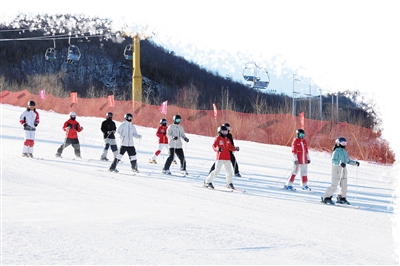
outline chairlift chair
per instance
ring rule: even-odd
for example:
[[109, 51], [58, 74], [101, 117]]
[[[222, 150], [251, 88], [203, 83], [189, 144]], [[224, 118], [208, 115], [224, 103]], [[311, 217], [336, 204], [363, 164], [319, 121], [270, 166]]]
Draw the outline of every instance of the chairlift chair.
[[54, 47], [47, 48], [46, 52], [45, 53], [45, 59], [48, 61], [52, 61], [57, 59], [56, 54], [56, 49], [55, 51], [56, 45], [55, 46], [55, 41], [53, 38], [54, 43]]
[[268, 72], [266, 69], [267, 68], [259, 67], [256, 63], [252, 62], [247, 62], [243, 71], [243, 77], [246, 81], [251, 82], [250, 87], [252, 88], [261, 89], [265, 89], [269, 86], [270, 80]]
[[124, 56], [126, 60], [133, 60], [133, 53], [132, 44], [130, 44], [126, 46], [124, 50]]
[[78, 47], [74, 45], [70, 45], [68, 48], [67, 62], [73, 64], [73, 63], [77, 63], [80, 59], [81, 55], [80, 51]]

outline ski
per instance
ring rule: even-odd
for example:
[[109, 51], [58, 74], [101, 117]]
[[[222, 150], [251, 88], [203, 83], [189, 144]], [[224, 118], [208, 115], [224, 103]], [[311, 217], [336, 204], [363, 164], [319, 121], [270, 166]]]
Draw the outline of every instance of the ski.
[[331, 203], [327, 203], [323, 201], [323, 197], [322, 196], [320, 202], [323, 204], [333, 206], [347, 208], [356, 209], [360, 209], [360, 206], [353, 205], [349, 204], [341, 204], [339, 203], [335, 204], [332, 200]]
[[98, 171], [107, 172], [115, 174], [118, 174], [131, 176], [135, 176], [136, 174], [137, 173], [133, 172], [129, 174], [130, 173], [120, 172], [121, 171], [117, 172], [113, 172], [108, 170], [102, 169], [97, 169]]
[[212, 191], [226, 192], [230, 193], [234, 191], [233, 190], [223, 187], [215, 187], [214, 189], [202, 186], [197, 185], [193, 185], [196, 187], [209, 190]]

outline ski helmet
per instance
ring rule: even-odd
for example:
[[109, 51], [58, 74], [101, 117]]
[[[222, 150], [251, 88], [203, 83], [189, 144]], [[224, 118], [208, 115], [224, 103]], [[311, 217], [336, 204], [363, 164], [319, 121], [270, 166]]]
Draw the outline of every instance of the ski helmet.
[[113, 113], [111, 112], [107, 112], [106, 114], [106, 118], [112, 118], [113, 117]]
[[71, 117], [72, 119], [72, 117], [76, 117], [76, 112], [72, 111], [69, 113], [70, 118]]
[[222, 125], [226, 127], [229, 132], [231, 127], [229, 123], [225, 123]]
[[347, 145], [347, 141], [346, 138], [342, 137], [340, 137], [336, 139], [335, 142], [337, 144], [341, 146], [341, 147], [345, 147]]
[[28, 106], [36, 106], [35, 102], [32, 100], [31, 99], [28, 103]]
[[164, 118], [163, 117], [160, 121], [160, 124], [164, 126], [168, 125], [167, 124], [167, 120]]
[[297, 128], [296, 133], [297, 138], [299, 138], [303, 139], [305, 135], [305, 131], [302, 129], [298, 129]]
[[[228, 128], [225, 126], [223, 125], [219, 127], [218, 128], [217, 130], [219, 135], [227, 135], [228, 132]], [[225, 131], [226, 133], [227, 134], [223, 134], [222, 131]]]
[[175, 114], [173, 118], [174, 124], [180, 124], [181, 120], [181, 116], [177, 114], [176, 116]]
[[124, 116], [124, 118], [125, 120], [130, 122], [131, 120], [132, 122], [133, 116], [131, 113], [126, 113]]

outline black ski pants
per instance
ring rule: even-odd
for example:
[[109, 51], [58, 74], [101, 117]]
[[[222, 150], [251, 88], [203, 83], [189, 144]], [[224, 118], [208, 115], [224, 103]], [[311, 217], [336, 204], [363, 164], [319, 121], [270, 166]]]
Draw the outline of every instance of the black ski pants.
[[170, 166], [172, 163], [174, 159], [174, 154], [176, 154], [180, 161], [181, 169], [182, 170], [186, 170], [186, 162], [183, 149], [181, 148], [170, 148], [169, 151], [169, 156], [166, 161], [164, 166], [163, 170], [169, 170]]

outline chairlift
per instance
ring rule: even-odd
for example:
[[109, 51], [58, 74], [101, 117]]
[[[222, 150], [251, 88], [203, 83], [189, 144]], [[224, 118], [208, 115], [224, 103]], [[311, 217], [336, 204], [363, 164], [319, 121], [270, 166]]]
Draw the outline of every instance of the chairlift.
[[77, 63], [80, 59], [81, 55], [79, 48], [77, 46], [73, 45], [70, 44], [70, 36], [69, 38], [69, 45], [68, 49], [67, 62], [73, 64], [73, 63]]
[[57, 59], [56, 54], [56, 52], [55, 47], [56, 49], [55, 39], [53, 39], [54, 45], [54, 47], [47, 48], [46, 52], [45, 53], [45, 59], [48, 61], [53, 61]]
[[126, 46], [124, 50], [124, 56], [126, 60], [133, 60], [133, 53], [132, 44], [130, 44]]
[[243, 71], [243, 78], [248, 82], [252, 82], [249, 84], [251, 88], [260, 89], [265, 89], [269, 86], [270, 80], [268, 72], [266, 68], [258, 66], [255, 62], [247, 62]]

